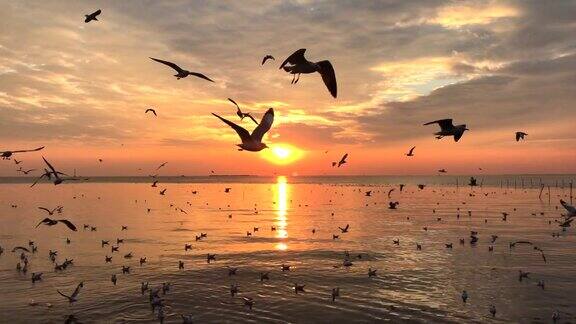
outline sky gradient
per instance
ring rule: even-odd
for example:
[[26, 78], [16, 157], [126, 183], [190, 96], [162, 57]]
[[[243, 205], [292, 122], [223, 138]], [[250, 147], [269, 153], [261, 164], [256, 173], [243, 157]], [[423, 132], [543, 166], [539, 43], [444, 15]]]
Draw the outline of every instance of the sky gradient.
[[[223, 174], [284, 174], [289, 175], [358, 174], [432, 174], [443, 167], [450, 173], [476, 173], [480, 167], [487, 173], [576, 173], [575, 119], [576, 115], [576, 1], [450, 1], [428, 0], [348, 1], [139, 1], [0, 1], [0, 151], [47, 146], [43, 152], [19, 156], [27, 168], [41, 167], [41, 154], [66, 172], [76, 167], [84, 175], [140, 175], [152, 173], [156, 165], [169, 160], [162, 174], [204, 175], [212, 171]], [[291, 145], [293, 162], [281, 164], [268, 153], [239, 152], [234, 145], [240, 142], [235, 132], [210, 114], [214, 112], [239, 123], [228, 96], [259, 119], [269, 106], [275, 108], [274, 126], [265, 139], [269, 146]], [[313, 61], [330, 60], [335, 68], [339, 86], [337, 100], [331, 97], [318, 74], [303, 75], [297, 85], [290, 85], [291, 76], [277, 69], [283, 59], [299, 48], [307, 48], [306, 57]], [[425, 122], [448, 117], [471, 128], [457, 144], [448, 138], [439, 141], [434, 138], [435, 126], [421, 126]], [[211, 83], [194, 78], [175, 80], [173, 71], [147, 58], [155, 57], [172, 61], [190, 70], [202, 72], [217, 82]], [[1, 161], [0, 176], [16, 175], [14, 163]], [[350, 153], [349, 164], [337, 170], [330, 166], [345, 153]], [[102, 12], [97, 22], [83, 23], [84, 15], [101, 8]], [[517, 143], [513, 137], [516, 130], [529, 133], [526, 141]], [[272, 54], [277, 60], [260, 66], [263, 55]], [[159, 116], [155, 118], [143, 111], [154, 106]], [[414, 158], [403, 156], [411, 146], [416, 146]], [[247, 118], [241, 124], [251, 130], [253, 126]]]

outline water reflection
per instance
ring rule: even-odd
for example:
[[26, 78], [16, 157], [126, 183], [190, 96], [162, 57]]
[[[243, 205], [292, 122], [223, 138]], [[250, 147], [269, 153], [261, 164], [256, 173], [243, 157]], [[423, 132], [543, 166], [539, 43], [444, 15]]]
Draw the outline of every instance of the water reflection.
[[[277, 183], [275, 187], [276, 195], [276, 199], [278, 208], [276, 214], [277, 216], [275, 220], [276, 230], [276, 237], [280, 239], [288, 238], [287, 225], [287, 212], [288, 192], [289, 186], [287, 182], [287, 178], [284, 176], [279, 176], [277, 179]], [[281, 250], [286, 250], [288, 247], [286, 243], [282, 242], [276, 244], [276, 249]]]

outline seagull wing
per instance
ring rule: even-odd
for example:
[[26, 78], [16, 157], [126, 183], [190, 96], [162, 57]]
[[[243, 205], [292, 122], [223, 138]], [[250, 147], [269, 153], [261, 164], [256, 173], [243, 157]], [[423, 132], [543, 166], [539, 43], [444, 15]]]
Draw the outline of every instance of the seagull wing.
[[453, 124], [453, 120], [451, 119], [441, 119], [443, 120], [438, 120], [426, 123], [423, 125], [429, 125], [437, 123], [443, 130], [446, 129], [450, 129], [454, 127]]
[[454, 135], [454, 141], [457, 142], [458, 142], [463, 135], [465, 130], [463, 129], [459, 129]]
[[167, 61], [154, 58], [151, 57], [149, 58], [155, 61], [166, 65], [172, 68], [178, 72], [179, 73], [185, 72], [184, 71], [184, 70], [174, 63]]
[[101, 14], [101, 9], [99, 9], [90, 15], [93, 17], [95, 17]]
[[75, 225], [71, 222], [65, 219], [62, 219], [57, 221], [60, 222], [64, 224], [70, 229], [73, 231], [77, 231], [77, 229]]
[[204, 79], [211, 82], [215, 82], [213, 80], [201, 73], [195, 72], [190, 72], [190, 75], [196, 76], [196, 77]]
[[345, 163], [348, 156], [348, 153], [346, 153], [341, 159], [339, 162], [339, 164]]
[[36, 227], [36, 228], [40, 226], [40, 225], [45, 222], [49, 222], [53, 221], [49, 218], [44, 218], [44, 219], [40, 221]]
[[250, 134], [247, 130], [240, 126], [223, 118], [216, 114], [212, 113], [213, 115], [217, 117], [225, 123], [227, 124], [235, 130], [240, 137], [243, 143], [249, 142], [253, 140]]
[[576, 214], [576, 208], [570, 205], [566, 202], [564, 200], [560, 200], [561, 205], [571, 214]]
[[56, 176], [57, 174], [57, 172], [51, 164], [43, 157], [42, 157], [44, 161], [47, 165], [52, 171], [52, 174], [53, 172]]
[[260, 125], [259, 124], [251, 114], [248, 113], [244, 115], [248, 117], [252, 120], [253, 121], [254, 121], [256, 125]]
[[54, 211], [51, 211], [48, 209], [44, 207], [38, 207], [38, 209], [43, 210], [49, 213], [51, 213]]
[[261, 142], [263, 137], [270, 129], [273, 123], [274, 117], [274, 113], [273, 108], [269, 108], [264, 115], [259, 125], [253, 130], [252, 135], [251, 135], [253, 139], [259, 142]]
[[80, 290], [83, 286], [83, 282], [82, 282], [80, 283], [79, 283], [74, 291], [71, 296], [72, 298], [76, 298], [78, 295], [80, 291]]
[[516, 132], [516, 141], [518, 142], [519, 141], [521, 137], [521, 133], [520, 132]]
[[26, 150], [22, 150], [10, 151], [13, 153], [19, 153], [30, 152], [39, 151], [45, 148], [44, 147], [44, 146], [34, 149]]
[[415, 148], [415, 146], [410, 149], [408, 154], [412, 155]]
[[32, 187], [36, 185], [42, 178], [46, 176], [46, 174], [42, 174], [39, 178], [37, 178], [31, 186]]
[[307, 62], [307, 61], [304, 56], [306, 49], [299, 49], [289, 56], [281, 65], [279, 69], [282, 69], [285, 65], [289, 63], [294, 65], [303, 63]]
[[238, 104], [232, 99], [231, 98], [227, 98], [228, 100], [229, 101], [234, 104], [237, 108], [239, 111], [240, 109], [240, 108]]
[[272, 60], [276, 60], [275, 59], [272, 55], [266, 55], [263, 59], [261, 65], [265, 64], [266, 61], [270, 59]]
[[320, 73], [324, 83], [333, 97], [336, 98], [337, 96], [337, 83], [335, 73], [333, 67], [329, 61], [325, 60], [325, 61], [316, 62], [320, 68], [319, 73]]
[[62, 296], [68, 299], [69, 300], [73, 299], [71, 297], [64, 294], [58, 290], [56, 291]]
[[30, 252], [27, 248], [19, 246], [15, 247], [12, 250], [12, 252], [15, 252], [17, 250], [22, 250], [26, 252]]

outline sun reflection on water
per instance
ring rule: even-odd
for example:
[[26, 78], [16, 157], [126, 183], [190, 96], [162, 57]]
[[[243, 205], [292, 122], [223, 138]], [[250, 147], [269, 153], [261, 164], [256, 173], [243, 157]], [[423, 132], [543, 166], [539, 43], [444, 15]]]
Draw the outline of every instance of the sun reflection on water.
[[[287, 206], [289, 191], [288, 193], [289, 186], [287, 182], [287, 178], [284, 176], [280, 176], [277, 178], [276, 191], [276, 199], [278, 208], [276, 214], [277, 214], [276, 221], [276, 238], [283, 239], [288, 237], [287, 226]], [[287, 243], [281, 242], [276, 245], [276, 249], [281, 250], [287, 250], [288, 248]]]

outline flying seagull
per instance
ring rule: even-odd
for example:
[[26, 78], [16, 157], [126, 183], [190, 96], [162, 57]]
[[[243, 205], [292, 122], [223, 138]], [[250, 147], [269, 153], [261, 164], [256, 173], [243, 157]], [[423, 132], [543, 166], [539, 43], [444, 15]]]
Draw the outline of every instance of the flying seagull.
[[271, 55], [265, 55], [262, 61], [261, 65], [263, 65], [267, 62], [265, 61], [272, 59], [270, 60], [275, 60], [275, 58]]
[[316, 72], [320, 73], [325, 85], [333, 97], [337, 98], [337, 83], [334, 69], [331, 63], [327, 60], [316, 62], [309, 62], [304, 56], [306, 49], [299, 49], [292, 54], [281, 64], [280, 68], [293, 75], [292, 85], [293, 84], [297, 83], [301, 74], [308, 74]]
[[69, 296], [64, 294], [58, 290], [57, 291], [60, 295], [68, 299], [69, 302], [72, 303], [77, 301], [77, 297], [80, 291], [80, 290], [83, 286], [83, 282], [80, 282], [77, 286], [73, 293]]
[[251, 134], [244, 128], [228, 120], [223, 118], [216, 114], [212, 113], [215, 116], [234, 129], [240, 137], [242, 141], [242, 144], [237, 144], [240, 148], [240, 150], [244, 150], [253, 152], [257, 152], [269, 147], [266, 144], [262, 143], [262, 139], [265, 134], [269, 131], [272, 125], [274, 118], [274, 113], [273, 108], [269, 108], [264, 115], [259, 125], [255, 128]]
[[454, 126], [452, 119], [441, 119], [443, 120], [438, 120], [426, 123], [423, 125], [429, 125], [437, 123], [441, 128], [440, 132], [435, 133], [437, 139], [440, 139], [446, 136], [453, 136], [455, 142], [458, 142], [459, 140], [467, 129], [465, 124]]
[[151, 108], [147, 108], [149, 109], [146, 109], [145, 113], [152, 112], [156, 117], [157, 115], [157, 114], [155, 110], [156, 109]]
[[45, 147], [43, 146], [35, 149], [25, 150], [6, 151], [0, 151], [0, 157], [5, 160], [10, 159], [11, 156], [17, 153], [22, 153], [39, 151], [43, 149]]
[[58, 185], [64, 182], [64, 181], [75, 180], [80, 180], [82, 179], [74, 178], [61, 178], [60, 175], [67, 175], [63, 173], [58, 171], [43, 157], [42, 157], [44, 161], [49, 168], [50, 170], [45, 169], [45, 173], [44, 173], [33, 183], [31, 187], [35, 185], [39, 180], [45, 177], [49, 178], [47, 179], [52, 179], [52, 177], [55, 177], [53, 181], [54, 185]]
[[524, 137], [528, 135], [528, 134], [524, 132], [519, 131], [515, 133], [516, 140], [517, 142], [521, 140], [524, 140]]
[[563, 207], [568, 211], [568, 214], [565, 216], [569, 218], [572, 217], [576, 217], [576, 209], [575, 207], [568, 204], [568, 203], [561, 199], [560, 202]]
[[333, 167], [336, 166], [339, 168], [342, 165], [347, 163], [346, 158], [347, 160], [348, 154], [347, 152], [340, 160], [339, 162], [332, 162], [332, 165]]
[[101, 9], [98, 9], [98, 10], [88, 15], [85, 15], [85, 23], [90, 23], [88, 22], [95, 20], [93, 21], [98, 21], [97, 16], [101, 14]]
[[17, 171], [27, 175], [28, 174], [31, 172], [36, 170], [37, 169], [32, 169], [26, 170], [22, 169], [18, 169]]
[[156, 170], [158, 170], [166, 165], [168, 162], [164, 162], [158, 166]]
[[415, 148], [415, 147], [416, 146], [412, 147], [406, 155], [407, 156], [412, 157], [410, 156], [414, 156], [413, 152]]
[[250, 113], [243, 113], [240, 108], [239, 106], [233, 99], [229, 98], [227, 99], [234, 104], [237, 108], [237, 112], [236, 113], [242, 121], [245, 117], [246, 117], [250, 118], [257, 126], [258, 124], [258, 123]]
[[45, 218], [41, 221], [40, 221], [36, 227], [36, 228], [40, 226], [42, 224], [49, 226], [53, 226], [57, 224], [58, 223], [62, 223], [66, 225], [67, 227], [73, 231], [77, 231], [77, 229], [75, 225], [69, 221], [65, 219], [56, 220], [54, 219], [49, 218]]
[[178, 74], [174, 75], [178, 80], [182, 78], [184, 78], [190, 75], [207, 80], [208, 81], [213, 82], [215, 82], [203, 74], [201, 73], [188, 71], [183, 69], [177, 65], [171, 62], [158, 59], [150, 57], [150, 59], [154, 60], [155, 61], [166, 65], [174, 69], [177, 73]]

